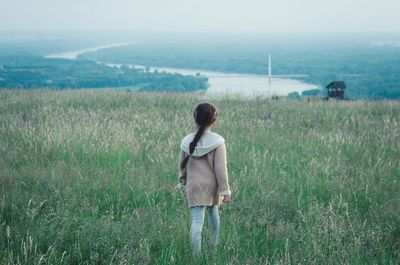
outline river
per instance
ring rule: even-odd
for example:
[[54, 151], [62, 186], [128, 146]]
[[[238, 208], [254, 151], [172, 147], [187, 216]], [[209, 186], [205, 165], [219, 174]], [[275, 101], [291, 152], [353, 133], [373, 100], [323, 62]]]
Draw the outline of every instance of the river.
[[[266, 75], [245, 74], [229, 73], [225, 73], [213, 71], [188, 69], [184, 69], [161, 67], [151, 67], [149, 71], [164, 71], [170, 73], [178, 73], [184, 75], [194, 75], [199, 74], [208, 77], [208, 81], [209, 85], [206, 94], [213, 96], [230, 96], [253, 97], [257, 97], [284, 96], [291, 92], [295, 91], [300, 93], [305, 90], [314, 89], [319, 87], [315, 85], [306, 83], [296, 79], [288, 78], [271, 77], [271, 83]], [[119, 43], [117, 44], [113, 44], [86, 49], [61, 53], [51, 54], [44, 57], [47, 58], [52, 58], [75, 59], [81, 54], [88, 52], [115, 47], [128, 45], [132, 45], [132, 43]], [[119, 67], [122, 66], [118, 64], [104, 63], [111, 67]], [[135, 65], [130, 65], [130, 67], [143, 68], [143, 66]]]
[[116, 47], [131, 45], [134, 45], [134, 43], [118, 43], [114, 44], [99, 46], [91, 48], [84, 49], [59, 53], [49, 54], [43, 57], [48, 58], [57, 58], [74, 60], [78, 58], [79, 55], [87, 52], [91, 52], [103, 49], [106, 49]]

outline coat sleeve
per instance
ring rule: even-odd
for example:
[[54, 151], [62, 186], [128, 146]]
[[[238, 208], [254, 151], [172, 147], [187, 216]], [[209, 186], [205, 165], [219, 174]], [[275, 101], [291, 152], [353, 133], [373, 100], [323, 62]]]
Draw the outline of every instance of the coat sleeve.
[[186, 180], [187, 174], [186, 167], [182, 169], [181, 166], [182, 161], [187, 157], [186, 153], [181, 150], [180, 152], [178, 164], [179, 174], [179, 184], [184, 185], [186, 185]]
[[214, 170], [218, 185], [218, 189], [219, 195], [223, 196], [226, 195], [231, 195], [231, 192], [229, 187], [228, 176], [227, 167], [227, 163], [226, 148], [224, 143], [217, 148], [215, 149], [214, 160]]

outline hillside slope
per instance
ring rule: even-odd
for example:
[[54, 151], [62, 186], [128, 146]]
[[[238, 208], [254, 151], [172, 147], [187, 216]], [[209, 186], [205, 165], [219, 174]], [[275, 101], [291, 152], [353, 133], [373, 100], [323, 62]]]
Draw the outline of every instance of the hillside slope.
[[[204, 99], [197, 95], [131, 93], [123, 91], [33, 91], [1, 90], [0, 95], [0, 264], [37, 264], [39, 260], [52, 264], [191, 264], [189, 238], [189, 211], [182, 195], [174, 190], [177, 180], [177, 158], [181, 137], [193, 130], [192, 111], [195, 105]], [[400, 101], [306, 102], [225, 99], [213, 101], [220, 110], [216, 131], [226, 138], [230, 182], [234, 193], [232, 203], [221, 207], [221, 242], [215, 255], [205, 255], [200, 259], [203, 264], [363, 264], [381, 263], [392, 264], [400, 262], [400, 123]]]

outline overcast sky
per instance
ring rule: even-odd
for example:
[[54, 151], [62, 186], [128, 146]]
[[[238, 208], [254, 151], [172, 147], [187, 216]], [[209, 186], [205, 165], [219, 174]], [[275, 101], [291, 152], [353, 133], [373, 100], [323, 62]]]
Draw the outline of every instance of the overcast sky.
[[273, 31], [316, 32], [345, 31], [400, 31], [400, 0], [252, 0], [107, 0], [0, 0], [0, 30], [146, 30], [177, 31], [226, 31], [230, 32], [241, 31], [247, 32], [258, 31], [268, 32]]

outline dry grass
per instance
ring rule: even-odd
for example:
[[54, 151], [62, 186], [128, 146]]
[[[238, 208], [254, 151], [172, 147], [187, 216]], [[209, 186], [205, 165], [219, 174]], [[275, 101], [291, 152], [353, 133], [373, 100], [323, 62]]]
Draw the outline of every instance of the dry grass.
[[[200, 95], [144, 94], [119, 91], [13, 91], [0, 91], [0, 263], [6, 264], [192, 264], [188, 237], [189, 214], [185, 201], [173, 188], [177, 181], [177, 157], [180, 139], [193, 129], [191, 110], [202, 99]], [[219, 108], [219, 122], [216, 131], [226, 137], [229, 162], [230, 183], [235, 191], [233, 203], [221, 209], [222, 229], [220, 246], [215, 253], [206, 246], [206, 253], [198, 262], [205, 264], [396, 264], [400, 262], [400, 102], [303, 102], [223, 99], [214, 101]]]

